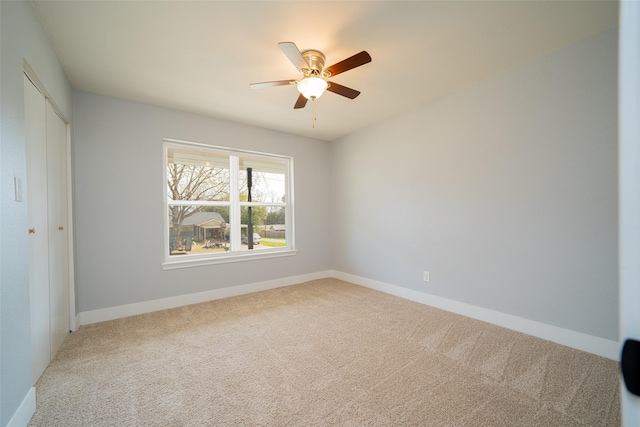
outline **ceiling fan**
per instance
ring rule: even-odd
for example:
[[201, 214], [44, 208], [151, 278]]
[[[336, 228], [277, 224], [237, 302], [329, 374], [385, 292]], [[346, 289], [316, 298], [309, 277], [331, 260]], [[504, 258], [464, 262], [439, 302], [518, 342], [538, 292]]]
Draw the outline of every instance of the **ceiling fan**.
[[289, 85], [295, 85], [300, 93], [293, 109], [304, 108], [308, 100], [314, 100], [318, 98], [327, 90], [351, 99], [356, 98], [361, 92], [327, 80], [329, 78], [367, 63], [371, 62], [371, 57], [365, 50], [331, 66], [324, 68], [325, 57], [322, 52], [315, 50], [306, 50], [301, 52], [293, 42], [282, 42], [277, 44], [291, 62], [304, 76], [299, 80], [282, 80], [249, 84], [252, 89]]

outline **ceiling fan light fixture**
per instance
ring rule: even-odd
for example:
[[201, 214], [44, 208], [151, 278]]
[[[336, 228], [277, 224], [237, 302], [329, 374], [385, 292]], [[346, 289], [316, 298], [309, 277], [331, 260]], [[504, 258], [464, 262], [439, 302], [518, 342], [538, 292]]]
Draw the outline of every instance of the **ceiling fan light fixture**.
[[355, 99], [361, 92], [333, 82], [328, 82], [327, 79], [365, 64], [371, 62], [371, 57], [365, 50], [344, 60], [325, 68], [325, 57], [322, 52], [314, 50], [306, 50], [301, 52], [293, 42], [282, 42], [277, 44], [290, 61], [302, 75], [301, 80], [284, 80], [255, 83], [250, 84], [251, 89], [280, 86], [296, 85], [299, 94], [293, 108], [298, 109], [304, 108], [309, 100], [314, 100], [320, 97], [326, 90], [349, 99]]
[[314, 100], [320, 97], [328, 87], [327, 81], [319, 77], [306, 77], [297, 83], [297, 88], [300, 93], [307, 99]]

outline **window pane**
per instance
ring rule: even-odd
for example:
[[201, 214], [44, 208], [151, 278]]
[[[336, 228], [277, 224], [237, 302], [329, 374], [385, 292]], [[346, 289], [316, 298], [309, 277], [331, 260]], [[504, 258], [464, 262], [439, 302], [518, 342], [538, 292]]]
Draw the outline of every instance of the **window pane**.
[[229, 201], [229, 166], [228, 157], [197, 148], [177, 148], [169, 146], [167, 156], [167, 192], [169, 200], [210, 201]]
[[251, 168], [252, 172], [252, 176], [251, 201], [257, 202], [276, 203], [285, 203], [285, 177], [286, 167], [285, 163], [254, 158], [240, 157], [239, 160], [240, 201], [248, 201], [248, 177], [247, 168]]
[[181, 206], [169, 206], [169, 252], [170, 256], [179, 255], [193, 255], [216, 252], [227, 252], [229, 248], [229, 207], [203, 207]]
[[258, 206], [254, 207], [241, 207], [241, 232], [242, 250], [249, 250], [249, 211], [251, 211], [251, 215], [253, 227], [253, 250], [260, 250], [269, 249], [287, 246], [285, 219], [286, 211], [284, 207], [273, 207]]
[[[238, 254], [237, 260], [247, 260], [261, 257], [271, 251], [286, 255], [295, 247], [292, 238], [294, 234], [286, 220], [293, 212], [289, 191], [291, 185], [289, 173], [292, 159], [287, 157], [170, 140], [165, 140], [165, 182], [167, 194], [165, 201], [165, 222], [168, 226], [164, 248], [166, 265], [170, 268], [233, 261], [235, 251], [246, 251]], [[264, 252], [250, 256], [249, 249]], [[184, 262], [178, 261], [181, 257], [189, 259]], [[249, 191], [251, 191], [251, 203], [249, 203]], [[252, 185], [248, 185], [249, 175]]]

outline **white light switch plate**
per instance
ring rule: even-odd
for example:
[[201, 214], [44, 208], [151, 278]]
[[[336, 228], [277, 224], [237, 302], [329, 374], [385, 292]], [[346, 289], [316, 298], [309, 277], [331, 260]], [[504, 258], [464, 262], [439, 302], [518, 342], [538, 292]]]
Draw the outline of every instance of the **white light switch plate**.
[[22, 202], [22, 183], [20, 178], [14, 176], [15, 199], [15, 201], [20, 202]]

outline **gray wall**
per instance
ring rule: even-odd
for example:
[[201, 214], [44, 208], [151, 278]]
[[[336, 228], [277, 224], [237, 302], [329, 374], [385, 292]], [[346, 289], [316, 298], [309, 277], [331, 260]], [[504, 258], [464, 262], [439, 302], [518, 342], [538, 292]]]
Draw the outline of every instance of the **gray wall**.
[[[333, 269], [616, 341], [618, 336], [617, 233], [617, 31], [611, 30], [473, 85], [444, 98], [331, 143], [332, 186], [332, 265]], [[431, 272], [431, 282], [425, 284], [422, 279], [423, 269]]]
[[[76, 235], [78, 300], [80, 312], [286, 277], [329, 270], [329, 144], [324, 141], [310, 139], [129, 101], [76, 91], [74, 95], [74, 126], [76, 189]], [[296, 247], [299, 251], [296, 256], [231, 263], [164, 271], [161, 267], [165, 248], [163, 240], [163, 186], [165, 182], [163, 167], [163, 137], [292, 156], [294, 161]]]
[[[72, 111], [72, 94], [70, 85], [29, 3], [0, 1], [1, 37], [1, 75], [0, 186], [0, 300], [0, 426], [7, 424], [31, 387], [31, 348], [27, 243], [27, 213], [26, 198], [28, 190], [25, 167], [24, 97], [23, 86], [23, 59], [28, 62], [65, 116], [70, 120]], [[23, 202], [16, 202], [14, 198], [14, 176], [23, 181]]]

